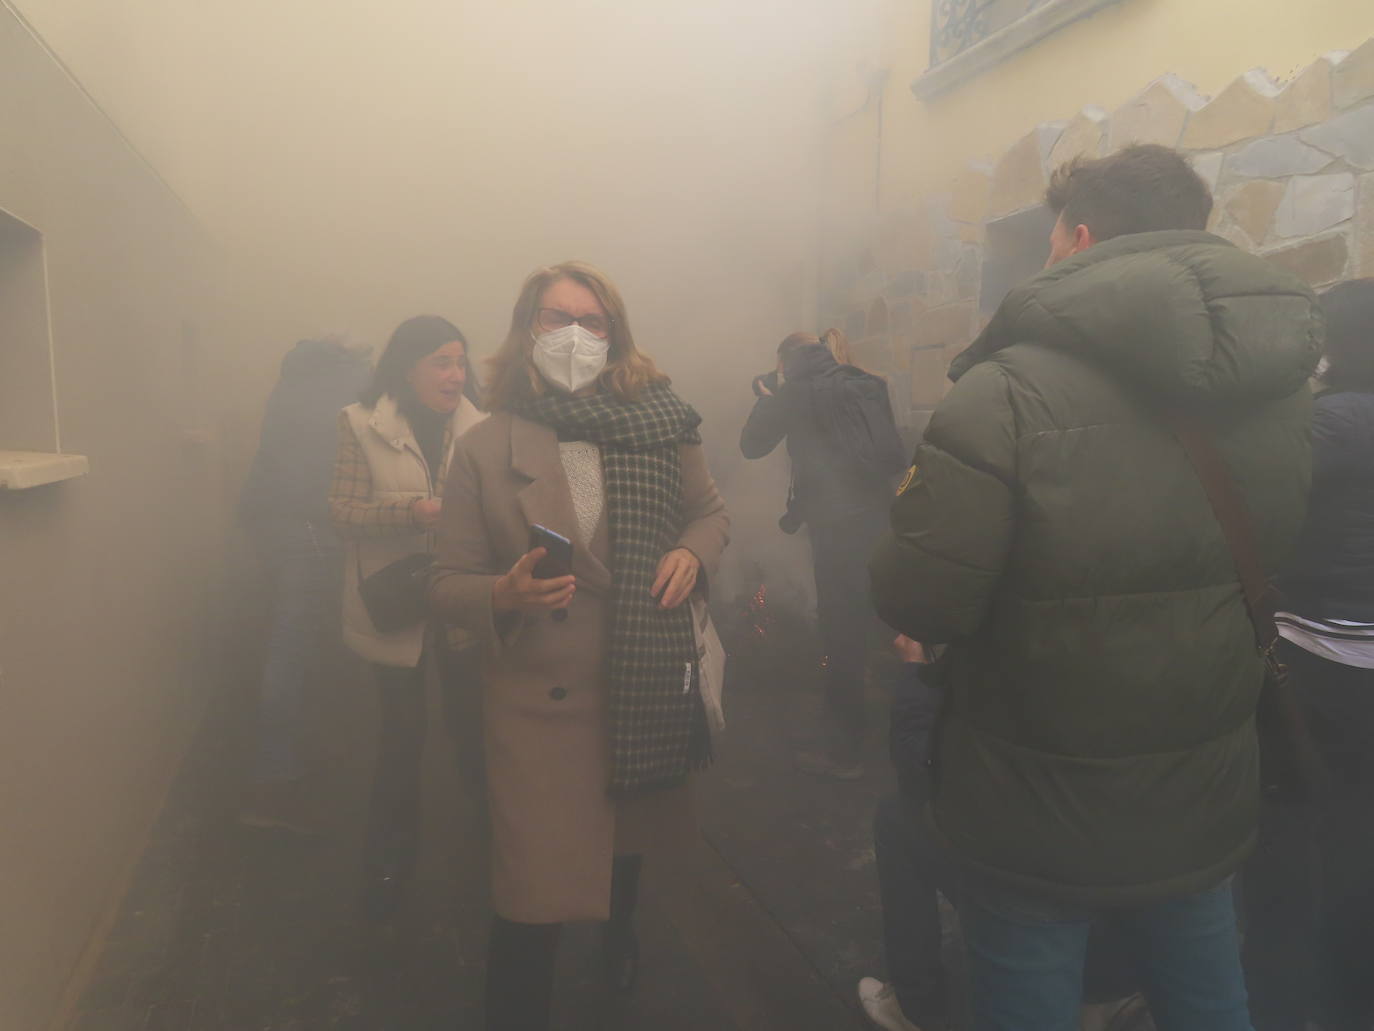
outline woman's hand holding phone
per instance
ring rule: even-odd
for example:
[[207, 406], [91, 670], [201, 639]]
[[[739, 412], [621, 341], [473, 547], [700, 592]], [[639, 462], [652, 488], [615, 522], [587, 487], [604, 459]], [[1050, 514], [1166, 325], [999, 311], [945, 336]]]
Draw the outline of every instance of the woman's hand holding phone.
[[493, 608], [497, 613], [550, 611], [565, 608], [571, 601], [576, 589], [574, 576], [570, 575], [547, 579], [538, 579], [533, 576], [534, 567], [548, 553], [544, 547], [531, 550], [521, 557], [504, 576], [498, 577], [493, 586], [492, 596]]

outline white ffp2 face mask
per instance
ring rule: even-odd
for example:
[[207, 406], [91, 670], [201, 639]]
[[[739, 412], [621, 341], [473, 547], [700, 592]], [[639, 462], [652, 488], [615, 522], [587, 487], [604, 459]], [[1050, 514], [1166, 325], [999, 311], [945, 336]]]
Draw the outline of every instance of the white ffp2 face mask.
[[594, 382], [606, 366], [609, 346], [608, 341], [597, 336], [575, 323], [557, 330], [536, 335], [532, 355], [533, 361], [540, 374], [552, 385], [568, 393], [574, 393]]

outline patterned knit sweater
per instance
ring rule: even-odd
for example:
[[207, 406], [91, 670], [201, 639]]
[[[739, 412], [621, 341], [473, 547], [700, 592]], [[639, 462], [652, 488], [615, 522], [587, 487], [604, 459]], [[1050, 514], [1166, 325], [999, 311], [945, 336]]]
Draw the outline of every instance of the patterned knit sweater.
[[589, 548], [603, 514], [605, 505], [604, 479], [601, 450], [598, 445], [585, 441], [559, 442], [560, 457], [570, 489], [577, 524], [578, 542], [585, 548]]

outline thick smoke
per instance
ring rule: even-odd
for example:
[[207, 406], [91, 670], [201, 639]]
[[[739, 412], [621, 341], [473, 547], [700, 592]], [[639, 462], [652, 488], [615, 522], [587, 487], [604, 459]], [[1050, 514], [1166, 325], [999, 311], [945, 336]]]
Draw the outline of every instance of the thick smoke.
[[[115, 120], [223, 245], [229, 262], [222, 287], [243, 317], [243, 392], [264, 392], [285, 344], [322, 326], [343, 327], [376, 347], [401, 318], [429, 310], [460, 324], [480, 355], [500, 343], [520, 280], [535, 265], [576, 257], [601, 265], [617, 279], [628, 301], [637, 338], [703, 412], [712, 462], [737, 519], [732, 562], [804, 558], [796, 542], [780, 540], [775, 525], [787, 484], [783, 458], [743, 466], [734, 441], [751, 402], [749, 378], [770, 365], [777, 342], [792, 329], [814, 330], [817, 259], [824, 244], [816, 219], [830, 95], [846, 74], [847, 51], [868, 31], [868, 5], [814, 0], [705, 0], [687, 5], [605, 0], [565, 4], [542, 0], [473, 4], [404, 0], [384, 6], [347, 2], [183, 4], [138, 0], [103, 7], [76, 0], [27, 0], [21, 6]], [[229, 387], [222, 422], [250, 429], [262, 400]]]

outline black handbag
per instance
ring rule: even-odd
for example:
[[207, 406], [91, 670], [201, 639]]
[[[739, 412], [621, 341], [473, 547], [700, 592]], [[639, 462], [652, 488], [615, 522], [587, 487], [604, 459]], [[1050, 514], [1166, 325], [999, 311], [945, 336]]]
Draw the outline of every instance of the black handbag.
[[391, 633], [410, 628], [423, 621], [428, 614], [428, 583], [434, 560], [430, 553], [418, 552], [394, 561], [364, 578], [358, 565], [359, 591], [362, 601], [375, 628], [382, 633]]

